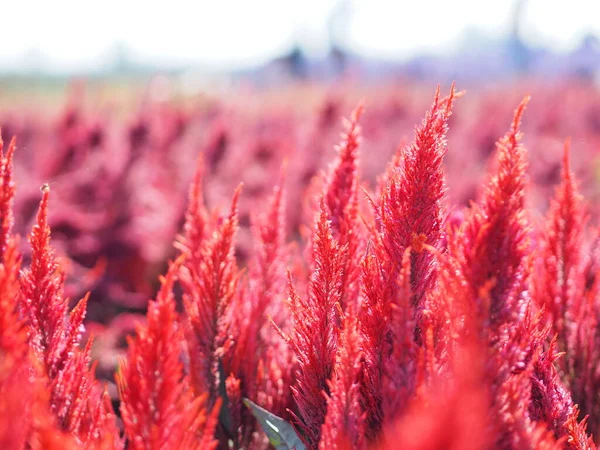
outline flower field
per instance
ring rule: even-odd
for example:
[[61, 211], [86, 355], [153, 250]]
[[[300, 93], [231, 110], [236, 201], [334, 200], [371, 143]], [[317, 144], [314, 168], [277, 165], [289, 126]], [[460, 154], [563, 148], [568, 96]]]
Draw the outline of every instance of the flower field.
[[58, 110], [38, 111], [0, 104], [0, 449], [389, 449], [428, 450], [595, 449], [600, 435], [600, 141], [600, 89], [589, 82], [572, 80], [540, 85], [531, 80], [517, 80], [497, 87], [470, 91], [400, 82], [377, 88], [298, 86], [286, 92], [251, 91], [193, 102], [141, 99], [133, 108], [90, 104], [81, 93], [70, 96]]

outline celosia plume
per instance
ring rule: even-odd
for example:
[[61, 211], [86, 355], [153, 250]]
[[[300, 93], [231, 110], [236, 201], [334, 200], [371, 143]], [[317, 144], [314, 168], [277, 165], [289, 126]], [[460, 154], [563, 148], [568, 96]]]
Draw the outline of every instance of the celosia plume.
[[323, 195], [331, 225], [332, 233], [340, 246], [346, 248], [343, 264], [344, 270], [342, 274], [342, 297], [341, 306], [355, 312], [360, 291], [358, 281], [360, 274], [360, 254], [362, 242], [362, 229], [359, 217], [358, 189], [359, 183], [358, 169], [359, 147], [361, 142], [360, 129], [358, 123], [363, 112], [364, 107], [361, 103], [353, 112], [349, 121], [345, 123], [347, 130], [342, 136], [342, 143], [336, 147], [338, 154], [334, 163], [330, 168]]
[[252, 432], [255, 426], [255, 420], [250, 411], [242, 405], [242, 397], [253, 399], [261, 406], [278, 415], [284, 415], [291, 399], [292, 365], [292, 354], [288, 346], [273, 330], [269, 323], [269, 318], [281, 328], [288, 331], [289, 325], [288, 314], [283, 301], [286, 287], [285, 270], [285, 262], [288, 252], [285, 241], [285, 196], [282, 173], [280, 180], [274, 188], [267, 210], [253, 217], [253, 236], [256, 243], [254, 255], [250, 262], [249, 274], [240, 287], [239, 293], [234, 299], [232, 318], [236, 330], [234, 347], [227, 368], [229, 372], [228, 396], [231, 404], [234, 427], [241, 429], [238, 445], [247, 446], [257, 439]]
[[296, 419], [310, 449], [317, 448], [323, 423], [327, 412], [327, 400], [324, 393], [328, 391], [327, 382], [332, 375], [338, 343], [340, 317], [339, 312], [341, 297], [341, 276], [344, 269], [342, 265], [345, 249], [338, 246], [333, 236], [324, 200], [321, 200], [321, 208], [316, 220], [312, 245], [314, 268], [309, 280], [308, 293], [305, 298], [299, 297], [290, 280], [289, 287], [289, 303], [293, 321], [293, 330], [290, 336], [285, 336], [298, 361], [298, 366], [295, 373], [296, 379], [292, 389], [297, 412]]
[[187, 255], [188, 263], [198, 267], [201, 262], [203, 245], [208, 226], [208, 214], [205, 207], [202, 183], [204, 178], [204, 168], [203, 159], [199, 157], [193, 179], [188, 194], [188, 205], [185, 217], [185, 222], [183, 228], [183, 233], [176, 242], [175, 245], [182, 253]]
[[29, 313], [30, 335], [30, 341], [33, 349], [38, 358], [44, 362], [45, 371], [50, 379], [54, 379], [63, 368], [76, 343], [77, 335], [84, 319], [86, 298], [73, 310], [72, 320], [65, 322], [68, 311], [68, 301], [63, 295], [65, 275], [50, 245], [50, 228], [48, 224], [48, 206], [50, 189], [46, 184], [42, 188], [42, 197], [36, 221], [30, 237], [30, 242], [32, 249], [32, 256], [30, 266], [23, 274], [22, 289], [25, 305]]
[[[68, 300], [64, 296], [64, 284], [65, 276], [50, 244], [50, 228], [48, 224], [48, 216], [49, 186], [44, 184], [38, 215], [30, 237], [32, 252], [30, 267], [21, 274], [21, 294], [28, 319], [29, 341], [34, 355], [42, 364], [42, 370], [50, 391], [50, 409], [55, 416], [60, 427], [66, 431], [71, 432], [78, 442], [88, 448], [93, 448], [101, 442], [106, 442], [103, 433], [115, 429], [114, 421], [115, 417], [111, 407], [103, 402], [103, 391], [94, 377], [90, 363], [91, 339], [83, 350], [78, 347], [82, 331], [87, 301], [87, 296], [82, 299], [70, 313], [68, 313]], [[121, 444], [118, 436], [113, 436], [108, 448], [120, 448]]]
[[[585, 285], [583, 279], [583, 243], [584, 209], [581, 196], [578, 192], [576, 181], [570, 167], [570, 144], [568, 140], [565, 144], [562, 172], [562, 181], [556, 192], [556, 196], [551, 205], [541, 256], [541, 272], [535, 287], [536, 300], [545, 307], [552, 325], [552, 334], [558, 335], [557, 348], [559, 352], [573, 350], [573, 329], [570, 324], [574, 322], [579, 315], [583, 300]], [[558, 361], [562, 372], [568, 377], [572, 367], [572, 358], [569, 356]], [[572, 381], [565, 377], [566, 382]]]
[[413, 295], [411, 279], [412, 247], [408, 246], [405, 250], [401, 262], [400, 270], [395, 291], [394, 301], [391, 305], [391, 312], [387, 338], [392, 342], [389, 357], [384, 359], [384, 377], [382, 381], [383, 408], [384, 420], [390, 422], [396, 419], [402, 412], [415, 392], [417, 371], [421, 368], [422, 361], [419, 361], [417, 345], [414, 339], [415, 321], [411, 302]]
[[[489, 292], [489, 305], [479, 305], [479, 314], [485, 315], [486, 324], [496, 327], [510, 320], [513, 314], [522, 314], [525, 304], [520, 292], [515, 292], [524, 277], [528, 275], [525, 260], [529, 250], [529, 237], [530, 227], [527, 221], [525, 209], [526, 161], [525, 150], [520, 141], [520, 121], [529, 98], [525, 98], [516, 111], [510, 130], [497, 144], [495, 173], [491, 177], [483, 190], [483, 197], [479, 205], [473, 206], [457, 239], [462, 247], [460, 256], [463, 272], [474, 299], [478, 299], [481, 289], [489, 283], [493, 284]], [[519, 304], [510, 304], [511, 299]]]
[[129, 339], [127, 360], [123, 362], [117, 375], [117, 379], [121, 401], [121, 411], [129, 448], [136, 449], [183, 449], [199, 447], [182, 447], [183, 442], [193, 442], [204, 434], [197, 417], [204, 415], [203, 405], [207, 396], [194, 399], [188, 378], [184, 376], [181, 358], [181, 344], [183, 333], [177, 321], [173, 291], [175, 281], [182, 262], [181, 258], [171, 264], [166, 276], [161, 281], [162, 285], [155, 301], [149, 303], [146, 325], [138, 326], [135, 338]]
[[524, 201], [525, 197], [526, 169], [525, 150], [519, 141], [519, 128], [522, 115], [529, 98], [525, 98], [516, 111], [509, 133], [497, 143], [495, 171], [484, 188], [480, 205], [474, 205], [461, 229], [453, 236], [459, 247], [457, 254], [461, 273], [469, 293], [468, 301], [476, 319], [476, 329], [488, 347], [489, 360], [486, 368], [490, 385], [492, 403], [491, 410], [496, 446], [501, 449], [533, 448], [534, 442], [538, 437], [537, 425], [531, 421], [527, 407], [531, 393], [531, 379], [536, 348], [544, 341], [541, 336], [534, 341], [532, 334], [537, 332], [532, 324], [528, 288], [528, 277], [531, 269], [526, 258], [529, 248], [529, 226], [526, 219]]
[[[371, 439], [381, 427], [385, 408], [392, 421], [401, 411], [401, 407], [412, 394], [415, 386], [416, 354], [415, 342], [421, 342], [421, 323], [425, 295], [435, 283], [435, 263], [432, 252], [424, 251], [424, 245], [441, 249], [445, 217], [442, 201], [445, 193], [443, 159], [447, 150], [446, 137], [448, 122], [456, 95], [453, 85], [449, 97], [441, 99], [438, 87], [432, 106], [421, 125], [416, 129], [414, 142], [402, 149], [389, 166], [382, 183], [380, 198], [376, 206], [377, 231], [373, 237], [377, 262], [363, 266], [363, 286], [367, 287], [362, 311], [363, 319], [362, 332], [369, 343], [366, 350], [365, 381], [369, 386], [363, 394], [367, 415], [368, 435]], [[386, 381], [381, 377], [387, 370]], [[383, 407], [380, 398], [388, 405]]]
[[489, 345], [489, 359], [487, 368], [492, 398], [492, 414], [498, 449], [536, 448], [543, 444], [554, 445], [547, 435], [552, 432], [559, 438], [567, 439], [566, 422], [573, 414], [573, 404], [556, 378], [553, 365], [555, 356], [540, 350], [548, 331], [542, 327], [539, 314], [534, 317], [529, 293], [532, 268], [530, 253], [530, 226], [526, 218], [525, 205], [526, 168], [525, 151], [519, 141], [520, 135], [519, 128], [522, 115], [528, 98], [516, 110], [510, 131], [498, 144], [495, 171], [484, 190], [480, 205], [474, 205], [461, 229], [452, 236], [450, 253], [457, 259], [459, 268], [470, 297], [480, 335]]
[[332, 380], [330, 384], [330, 396], [327, 407], [327, 413], [321, 434], [319, 449], [324, 450], [335, 449], [339, 450], [362, 449], [366, 448], [364, 424], [364, 415], [360, 402], [361, 396], [360, 387], [361, 361], [362, 357], [360, 336], [357, 326], [357, 320], [346, 314], [343, 322]]
[[[199, 243], [202, 257], [197, 266], [193, 260], [188, 260], [183, 264], [180, 277], [184, 292], [184, 306], [190, 326], [190, 333], [188, 333], [188, 348], [190, 353], [191, 375], [194, 388], [197, 394], [209, 393], [208, 403], [211, 408], [216, 401], [219, 382], [218, 365], [231, 343], [231, 315], [230, 306], [236, 291], [238, 276], [233, 241], [238, 228], [237, 203], [241, 187], [239, 187], [234, 194], [229, 215], [205, 242]], [[194, 248], [190, 253], [198, 251]]]
[[[258, 361], [264, 358], [268, 349], [282, 341], [273, 333], [268, 323], [269, 316], [280, 327], [287, 328], [287, 312], [282, 301], [286, 286], [285, 271], [285, 260], [287, 253], [285, 238], [285, 224], [284, 191], [281, 180], [274, 188], [269, 204], [268, 210], [261, 214], [256, 216], [253, 226], [253, 235], [256, 242], [255, 255], [250, 264], [248, 283], [248, 289], [240, 299], [242, 303], [239, 307], [243, 312], [235, 315], [239, 319], [240, 335], [236, 347], [237, 357], [236, 365], [247, 366], [243, 370], [248, 375], [257, 369]], [[254, 399], [254, 394], [249, 396]]]
[[[456, 93], [452, 85], [449, 97], [441, 99], [438, 87], [431, 109], [427, 112], [424, 120], [415, 131], [415, 140], [403, 149], [401, 163], [390, 165], [391, 174], [386, 174], [386, 184], [381, 194], [377, 212], [380, 223], [381, 240], [390, 261], [400, 261], [406, 248], [412, 246], [411, 263], [411, 279], [413, 294], [413, 306], [420, 310], [425, 293], [431, 288], [435, 275], [434, 262], [430, 253], [420, 251], [424, 243], [439, 249], [444, 228], [445, 215], [442, 203], [445, 191], [443, 160], [447, 150], [446, 135]], [[394, 278], [395, 274], [389, 273], [390, 278]]]
[[13, 234], [13, 201], [15, 188], [12, 178], [12, 160], [15, 147], [15, 139], [11, 141], [8, 151], [4, 154], [2, 141], [0, 137], [0, 448], [15, 449], [24, 448], [34, 425], [32, 416], [36, 401], [35, 385], [28, 375], [32, 369], [29, 354], [26, 325], [19, 313], [19, 273], [21, 262], [21, 256], [17, 250], [16, 240]]

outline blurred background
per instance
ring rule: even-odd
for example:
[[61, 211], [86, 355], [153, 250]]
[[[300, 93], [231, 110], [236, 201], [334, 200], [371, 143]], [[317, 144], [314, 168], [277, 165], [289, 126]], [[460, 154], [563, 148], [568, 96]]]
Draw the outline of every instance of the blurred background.
[[[188, 187], [200, 154], [205, 164], [204, 187], [208, 209], [225, 211], [236, 186], [243, 180], [237, 253], [240, 266], [245, 266], [253, 257], [252, 223], [257, 212], [263, 209], [286, 159], [287, 240], [301, 242], [301, 230], [312, 223], [311, 193], [318, 192], [319, 177], [333, 160], [343, 121], [362, 98], [367, 102], [362, 122], [361, 174], [364, 187], [373, 191], [388, 162], [403, 144], [412, 140], [414, 127], [429, 109], [438, 83], [445, 94], [453, 80], [468, 93], [457, 102], [448, 133], [449, 151], [445, 160], [450, 210], [455, 212], [475, 198], [497, 140], [508, 129], [514, 109], [526, 94], [533, 95], [522, 126], [531, 163], [530, 205], [540, 221], [559, 178], [564, 138], [572, 136], [574, 166], [589, 204], [592, 223], [597, 223], [600, 190], [600, 2], [593, 0], [411, 1], [361, 0], [145, 1], [20, 0], [2, 3], [0, 33], [0, 136], [6, 141], [17, 136], [15, 226], [21, 236], [29, 235], [44, 182], [51, 185], [50, 221], [53, 231], [53, 243], [67, 270], [67, 293], [74, 302], [91, 290], [87, 330], [95, 335], [94, 357], [99, 360], [98, 373], [110, 381], [134, 323], [142, 319], [148, 300], [156, 292], [158, 276], [176, 254], [172, 244], [184, 221]], [[21, 240], [25, 266], [29, 250], [26, 238]]]
[[107, 0], [102, 3], [72, 0], [41, 1], [5, 2], [2, 8], [3, 20], [0, 30], [0, 73], [3, 89], [24, 83], [56, 85], [71, 77], [117, 82], [142, 80], [158, 74], [171, 78], [170, 88], [188, 94], [245, 80], [261, 86], [285, 83], [298, 79], [331, 80], [344, 75], [368, 80], [405, 76], [442, 82], [450, 78], [462, 82], [488, 81], [523, 74], [551, 77], [569, 75], [596, 77], [600, 66], [600, 3], [594, 0], [501, 0], [482, 2], [467, 0], [442, 1], [334, 0], [255, 0], [248, 2], [233, 0], [152, 2]]

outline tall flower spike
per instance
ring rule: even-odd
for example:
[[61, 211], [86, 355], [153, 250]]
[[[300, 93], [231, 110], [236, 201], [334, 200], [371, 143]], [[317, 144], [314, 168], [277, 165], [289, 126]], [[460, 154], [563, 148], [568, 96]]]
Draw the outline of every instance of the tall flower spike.
[[[231, 302], [236, 292], [238, 281], [238, 271], [236, 266], [234, 240], [238, 227], [238, 211], [237, 204], [241, 189], [241, 184], [234, 193], [230, 212], [207, 242], [201, 245], [199, 265], [192, 260], [187, 260], [182, 267], [180, 279], [184, 292], [184, 305], [190, 326], [190, 331], [187, 336], [193, 386], [197, 395], [209, 392], [208, 404], [211, 409], [216, 402], [219, 383], [218, 365], [219, 360], [224, 358], [231, 345]], [[192, 254], [199, 250], [195, 249], [187, 250]]]
[[558, 335], [557, 346], [558, 352], [567, 352], [567, 356], [556, 361], [569, 386], [576, 380], [568, 379], [573, 363], [573, 328], [568, 325], [578, 318], [581, 310], [585, 287], [582, 249], [583, 245], [584, 211], [583, 200], [577, 189], [577, 183], [571, 170], [569, 157], [570, 141], [565, 142], [561, 183], [551, 204], [546, 232], [543, 242], [540, 277], [536, 278], [535, 292], [538, 303], [544, 306], [552, 326], [552, 334]]
[[204, 242], [208, 221], [208, 215], [204, 203], [203, 187], [204, 165], [203, 159], [200, 155], [198, 159], [194, 177], [188, 193], [188, 205], [184, 227], [184, 234], [178, 238], [175, 245], [182, 253], [186, 254], [190, 263], [196, 266], [200, 265], [202, 247]]
[[[285, 192], [283, 188], [284, 172], [273, 190], [268, 209], [254, 218], [252, 230], [255, 243], [253, 258], [250, 263], [248, 286], [236, 299], [240, 301], [239, 312], [235, 316], [238, 333], [235, 349], [235, 357], [231, 364], [231, 370], [241, 381], [242, 396], [253, 399], [273, 413], [279, 415], [284, 414], [288, 399], [291, 379], [290, 349], [273, 331], [268, 322], [269, 318], [281, 328], [288, 330], [288, 314], [283, 301], [286, 287], [285, 268], [285, 259], [287, 252], [285, 245]], [[244, 431], [250, 439], [255, 421], [250, 411], [242, 407], [240, 411], [245, 427]], [[279, 387], [274, 391], [272, 383], [273, 378], [277, 380]]]
[[191, 428], [190, 417], [195, 417], [200, 413], [198, 401], [193, 401], [183, 374], [183, 365], [180, 358], [182, 331], [178, 328], [173, 288], [183, 258], [181, 257], [171, 265], [166, 275], [161, 281], [162, 284], [155, 301], [149, 302], [146, 325], [138, 326], [135, 338], [129, 339], [128, 356], [121, 366], [117, 379], [121, 401], [121, 410], [127, 438], [131, 449], [179, 449], [181, 442], [187, 438], [187, 434], [196, 435], [199, 430]]
[[19, 274], [21, 263], [21, 256], [18, 252], [16, 238], [12, 233], [13, 219], [14, 183], [12, 179], [12, 157], [16, 141], [12, 140], [7, 153], [3, 154], [3, 143], [0, 137], [0, 288], [0, 355], [5, 355], [6, 358], [16, 358], [15, 363], [24, 359], [28, 351], [26, 331], [18, 313], [19, 285]]
[[342, 136], [342, 143], [337, 148], [338, 155], [336, 160], [330, 168], [328, 177], [324, 190], [324, 196], [333, 235], [340, 245], [347, 247], [344, 264], [345, 269], [342, 275], [342, 306], [356, 310], [359, 291], [358, 281], [360, 274], [360, 240], [361, 223], [358, 217], [359, 213], [358, 200], [358, 151], [361, 140], [359, 121], [364, 109], [362, 102], [354, 110], [349, 121], [345, 123], [347, 130]]
[[[44, 374], [49, 385], [51, 410], [55, 415], [61, 428], [72, 433], [79, 443], [92, 446], [101, 438], [106, 429], [115, 429], [109, 424], [116, 419], [111, 409], [106, 411], [102, 402], [103, 392], [98, 385], [89, 366], [90, 362], [91, 340], [83, 351], [78, 348], [87, 302], [87, 295], [68, 315], [68, 301], [64, 296], [64, 274], [50, 245], [50, 228], [48, 224], [48, 205], [50, 189], [47, 184], [41, 187], [43, 194], [35, 224], [30, 237], [32, 252], [30, 268], [22, 273], [21, 284], [21, 295], [24, 300], [24, 308], [29, 320], [29, 341], [34, 354], [42, 364]], [[100, 422], [94, 419], [94, 412], [101, 407], [101, 415], [107, 419]], [[121, 444], [117, 438], [113, 443], [118, 448]]]
[[[57, 376], [64, 366], [75, 343], [71, 342], [65, 342], [66, 332], [64, 325], [68, 310], [68, 302], [63, 295], [64, 280], [65, 276], [55, 256], [50, 244], [50, 228], [48, 224], [48, 216], [49, 188], [46, 183], [41, 189], [43, 194], [36, 220], [30, 238], [32, 253], [30, 268], [23, 273], [22, 294], [25, 300], [25, 306], [29, 314], [30, 340], [34, 352], [44, 364], [46, 372], [51, 379]], [[73, 318], [78, 322], [71, 330], [75, 329], [80, 326], [83, 319], [83, 314], [76, 314]], [[75, 308], [83, 312], [86, 308]]]
[[345, 249], [340, 248], [333, 238], [324, 200], [322, 198], [320, 211], [317, 216], [312, 245], [314, 270], [310, 277], [307, 296], [304, 300], [297, 294], [290, 280], [290, 308], [294, 324], [291, 336], [285, 338], [295, 353], [298, 363], [293, 394], [297, 409], [296, 420], [311, 450], [317, 448], [323, 423], [327, 412], [327, 398], [322, 394], [328, 390], [327, 382], [331, 377], [335, 361], [339, 329], [339, 305], [341, 298], [341, 274], [344, 269], [341, 264]]
[[263, 340], [267, 336], [265, 325], [267, 317], [265, 313], [269, 314], [279, 326], [283, 326], [286, 319], [286, 313], [279, 300], [276, 296], [281, 295], [285, 290], [286, 283], [285, 276], [285, 259], [286, 255], [285, 240], [285, 191], [283, 187], [283, 174], [279, 183], [274, 187], [267, 211], [255, 219], [253, 226], [253, 235], [256, 242], [255, 251], [256, 256], [250, 269], [250, 294], [252, 298], [249, 306], [251, 310], [248, 323], [250, 329], [255, 336], [262, 335]]
[[[486, 367], [492, 401], [491, 410], [496, 428], [496, 446], [504, 449], [527, 448], [555, 440], [537, 419], [555, 418], [557, 410], [565, 407], [553, 405], [554, 410], [540, 411], [540, 403], [533, 405], [532, 400], [539, 402], [551, 395], [558, 402], [558, 393], [552, 384], [553, 376], [543, 373], [543, 362], [540, 358], [540, 349], [548, 333], [540, 326], [539, 315], [533, 318], [529, 290], [532, 267], [530, 253], [530, 227], [525, 214], [526, 152], [520, 141], [520, 121], [529, 98], [525, 98], [516, 111], [509, 133], [498, 142], [495, 172], [484, 189], [480, 206], [474, 205], [461, 229], [453, 237], [458, 245], [457, 256], [464, 281], [473, 305], [480, 336], [488, 346], [488, 363]], [[550, 424], [552, 431], [558, 430], [554, 424]]]
[[519, 141], [520, 135], [519, 129], [522, 116], [529, 99], [527, 96], [516, 110], [510, 130], [497, 144], [496, 171], [484, 189], [480, 207], [474, 205], [457, 239], [462, 247], [460, 251], [462, 269], [473, 298], [479, 298], [480, 290], [491, 282], [494, 284], [489, 293], [490, 311], [479, 311], [491, 322], [497, 324], [507, 321], [517, 312], [508, 302], [512, 298], [511, 293], [522, 278], [526, 269], [525, 259], [528, 251], [529, 237], [529, 225], [525, 217], [526, 151]]
[[358, 450], [366, 448], [366, 443], [364, 437], [364, 417], [360, 403], [360, 389], [359, 378], [361, 370], [361, 344], [357, 326], [357, 320], [347, 315], [344, 319], [336, 360], [333, 381], [329, 383], [331, 393], [327, 408], [327, 413], [322, 430], [319, 446], [320, 450], [349, 450], [354, 449]]
[[[405, 147], [401, 165], [390, 165], [392, 173], [386, 175], [387, 182], [382, 192], [377, 213], [380, 222], [382, 243], [391, 261], [400, 261], [405, 250], [410, 245], [413, 249], [411, 256], [411, 279], [413, 294], [413, 305], [417, 310], [417, 315], [422, 308], [423, 298], [431, 287], [435, 276], [435, 266], [431, 253], [422, 251], [424, 243], [440, 249], [444, 227], [445, 215], [442, 203], [445, 193], [443, 159], [447, 151], [446, 134], [454, 100], [457, 95], [453, 84], [448, 97], [440, 100], [439, 86], [433, 104], [420, 126], [416, 128], [415, 139], [409, 146]], [[392, 279], [396, 278], [397, 273], [387, 275]]]
[[15, 237], [12, 233], [13, 219], [13, 201], [15, 188], [12, 178], [12, 157], [15, 146], [15, 139], [11, 141], [6, 156], [3, 151], [3, 143], [0, 137], [0, 448], [24, 448], [33, 426], [32, 416], [35, 399], [35, 388], [30, 376], [31, 368], [28, 351], [26, 326], [19, 316], [18, 306], [19, 292], [19, 273], [21, 262], [21, 256], [18, 251]]
[[[547, 311], [552, 333], [556, 338], [542, 356], [542, 360], [537, 364], [534, 382], [537, 386], [538, 398], [553, 400], [545, 403], [538, 401], [537, 413], [547, 419], [558, 436], [567, 435], [572, 448], [586, 448], [574, 446], [576, 442], [584, 442], [586, 422], [578, 423], [573, 401], [584, 408], [583, 413], [590, 414], [590, 429], [597, 427], [597, 419], [592, 410], [586, 410], [593, 387], [588, 385], [590, 377], [583, 375], [589, 370], [587, 358], [593, 351], [588, 347], [592, 341], [583, 338], [594, 321], [587, 310], [584, 260], [582, 251], [584, 239], [585, 208], [577, 187], [577, 182], [570, 166], [570, 139], [566, 140], [564, 150], [561, 183], [551, 204], [546, 232], [543, 240], [540, 276], [536, 278], [535, 295], [538, 302]], [[558, 381], [555, 365], [559, 368], [559, 372], [570, 393], [564, 390], [563, 384]], [[560, 352], [566, 352], [563, 357], [556, 356]]]
[[398, 273], [397, 279], [388, 279], [383, 265], [391, 263], [369, 250], [363, 260], [361, 281], [363, 294], [363, 300], [359, 312], [359, 327], [363, 344], [363, 370], [361, 382], [361, 401], [366, 417], [366, 437], [371, 442], [378, 436], [385, 421], [392, 421], [400, 414], [414, 392], [415, 385], [417, 346], [414, 340], [415, 325], [411, 303], [410, 262], [411, 248], [407, 247], [399, 264], [400, 269], [392, 268], [391, 272]]

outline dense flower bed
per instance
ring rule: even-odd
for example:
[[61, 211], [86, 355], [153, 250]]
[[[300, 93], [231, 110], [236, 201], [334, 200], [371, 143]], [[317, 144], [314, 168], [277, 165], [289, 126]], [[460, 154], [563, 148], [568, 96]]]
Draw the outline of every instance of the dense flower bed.
[[341, 129], [338, 118], [352, 109], [347, 100], [353, 91], [330, 93], [316, 111], [270, 102], [258, 110], [228, 101], [195, 108], [174, 104], [146, 104], [127, 120], [71, 102], [55, 121], [13, 111], [1, 113], [3, 144], [0, 177], [0, 448], [267, 448], [269, 440], [279, 448], [364, 449], [461, 449], [594, 448], [600, 425], [599, 297], [596, 162], [600, 133], [600, 95], [591, 85], [564, 83], [520, 99], [527, 83], [464, 95], [452, 87], [447, 95], [435, 93], [433, 105], [422, 87], [390, 86], [390, 95], [375, 91], [356, 107]]

